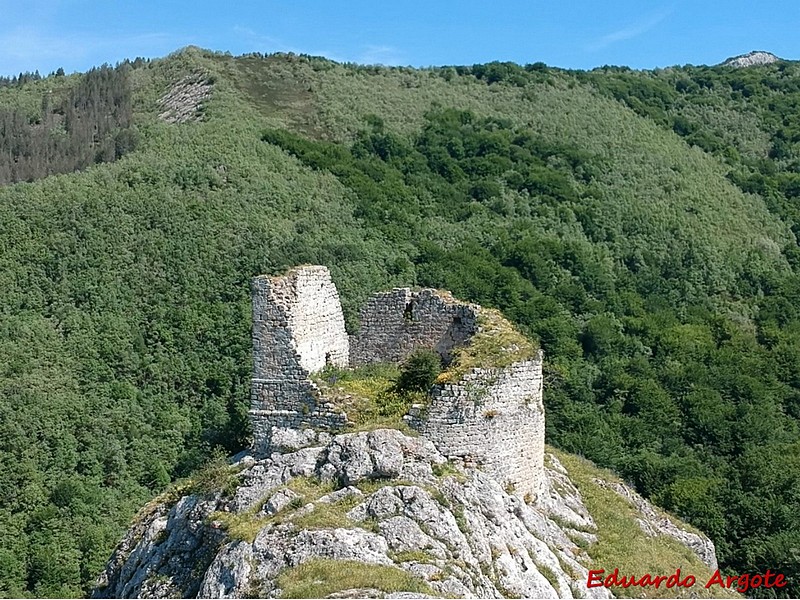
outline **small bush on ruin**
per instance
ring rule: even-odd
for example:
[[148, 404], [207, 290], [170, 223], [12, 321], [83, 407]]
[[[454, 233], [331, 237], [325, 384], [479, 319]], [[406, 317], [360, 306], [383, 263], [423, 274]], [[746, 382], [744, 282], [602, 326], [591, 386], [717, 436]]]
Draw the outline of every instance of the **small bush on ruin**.
[[395, 391], [399, 393], [416, 392], [423, 392], [428, 390], [435, 382], [442, 369], [441, 357], [435, 351], [428, 349], [420, 349], [411, 354], [402, 366], [400, 375], [395, 385]]

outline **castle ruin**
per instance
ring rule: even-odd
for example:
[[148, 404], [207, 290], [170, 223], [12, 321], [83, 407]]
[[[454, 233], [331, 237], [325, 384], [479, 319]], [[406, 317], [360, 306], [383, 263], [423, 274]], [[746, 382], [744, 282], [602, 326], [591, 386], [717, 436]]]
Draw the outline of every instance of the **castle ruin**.
[[[415, 349], [428, 348], [437, 351], [445, 365], [452, 363], [458, 350], [468, 346], [479, 335], [491, 336], [495, 333], [482, 324], [482, 307], [456, 300], [448, 293], [427, 289], [416, 291], [403, 287], [373, 295], [361, 310], [359, 334], [347, 336], [338, 294], [327, 267], [303, 265], [279, 277], [259, 276], [253, 281], [253, 373], [250, 416], [254, 433], [254, 452], [268, 454], [275, 431], [282, 429], [346, 432], [349, 422], [345, 413], [326, 398], [309, 376], [329, 364], [341, 367], [357, 367], [371, 363], [402, 363]], [[486, 471], [507, 488], [521, 495], [539, 495], [543, 481], [544, 415], [542, 400], [542, 352], [538, 351], [515, 361], [474, 365], [453, 379], [438, 381], [430, 391], [427, 406], [414, 406], [405, 420], [449, 458]]]

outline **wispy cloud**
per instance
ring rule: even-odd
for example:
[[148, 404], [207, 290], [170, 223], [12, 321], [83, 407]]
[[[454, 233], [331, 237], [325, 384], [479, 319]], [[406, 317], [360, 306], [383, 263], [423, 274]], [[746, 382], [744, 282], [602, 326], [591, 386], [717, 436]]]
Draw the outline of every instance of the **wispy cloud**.
[[647, 16], [630, 25], [607, 34], [586, 45], [586, 49], [590, 51], [598, 51], [616, 43], [638, 37], [653, 29], [657, 26], [673, 13], [673, 9], [669, 8]]
[[185, 45], [186, 41], [164, 33], [155, 33], [131, 35], [88, 35], [76, 33], [54, 34], [31, 27], [19, 27], [10, 31], [0, 34], [0, 73], [8, 74], [21, 71], [38, 69], [44, 71], [62, 66], [68, 69], [84, 68], [86, 60], [95, 63], [119, 60], [125, 57], [146, 56], [162, 54], [177, 49], [180, 45]]
[[401, 64], [403, 60], [403, 54], [396, 47], [381, 45], [367, 45], [361, 54], [357, 57], [355, 62], [363, 64], [377, 64], [389, 66], [395, 66]]
[[370, 44], [352, 47], [346, 51], [334, 51], [327, 49], [301, 48], [274, 36], [266, 35], [244, 26], [234, 26], [233, 31], [237, 37], [254, 51], [267, 52], [281, 52], [322, 56], [338, 62], [353, 62], [361, 64], [394, 66], [402, 64], [405, 59], [403, 52], [396, 48], [388, 45]]
[[252, 43], [264, 46], [266, 51], [283, 52], [294, 52], [295, 50], [277, 38], [261, 34], [250, 28], [238, 25], [233, 27], [233, 32], [240, 38]]

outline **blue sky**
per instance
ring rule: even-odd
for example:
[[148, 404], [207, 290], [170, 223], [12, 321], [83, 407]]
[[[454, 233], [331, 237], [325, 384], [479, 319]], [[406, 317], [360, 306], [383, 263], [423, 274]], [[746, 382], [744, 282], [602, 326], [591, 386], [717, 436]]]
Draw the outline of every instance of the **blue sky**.
[[603, 2], [585, 0], [492, 2], [484, 0], [383, 2], [379, 0], [260, 1], [178, 1], [0, 0], [0, 75], [37, 70], [45, 74], [61, 67], [70, 72], [138, 56], [158, 57], [190, 44], [233, 53], [291, 51], [325, 56], [340, 61], [422, 66], [511, 60], [522, 64], [541, 61], [554, 66], [585, 69], [610, 63], [645, 69], [682, 64], [716, 64], [728, 57], [755, 49], [769, 50], [785, 58], [800, 59], [800, 1], [727, 1], [678, 0], [662, 2], [632, 1]]

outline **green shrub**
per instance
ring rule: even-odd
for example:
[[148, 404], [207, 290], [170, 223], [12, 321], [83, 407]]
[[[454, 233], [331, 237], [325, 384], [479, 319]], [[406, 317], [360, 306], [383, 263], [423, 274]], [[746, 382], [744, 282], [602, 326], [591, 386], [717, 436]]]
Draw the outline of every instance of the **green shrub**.
[[400, 375], [395, 386], [395, 390], [400, 393], [426, 391], [433, 385], [442, 369], [441, 357], [435, 351], [428, 349], [420, 349], [411, 354], [402, 366]]

